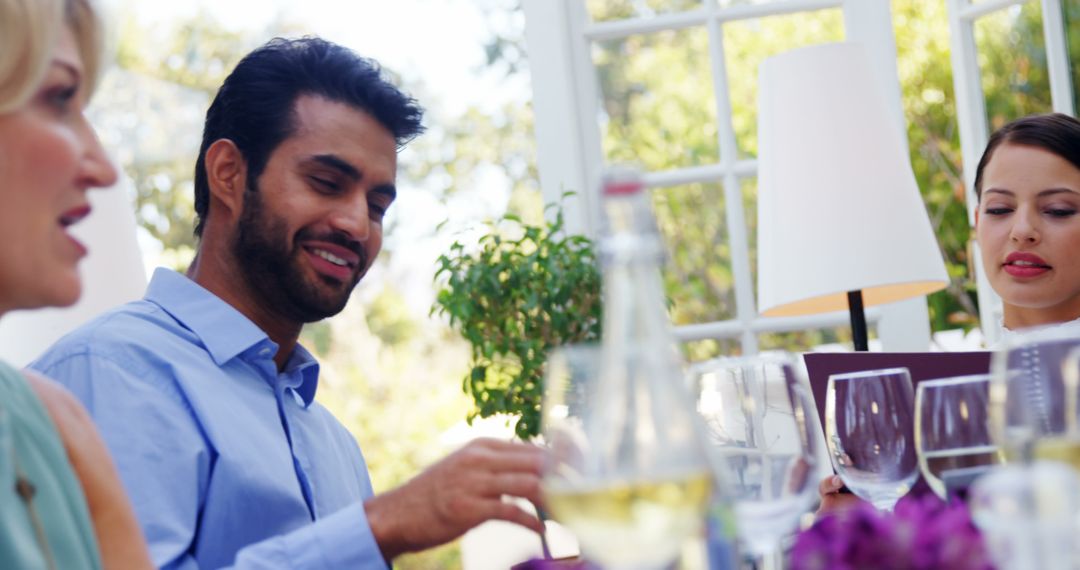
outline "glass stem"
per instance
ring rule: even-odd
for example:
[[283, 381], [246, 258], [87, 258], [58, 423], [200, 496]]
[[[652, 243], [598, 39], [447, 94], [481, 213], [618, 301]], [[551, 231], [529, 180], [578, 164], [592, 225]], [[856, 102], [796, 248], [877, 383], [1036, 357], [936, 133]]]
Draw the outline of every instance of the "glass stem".
[[783, 570], [785, 567], [782, 547], [777, 546], [770, 552], [762, 554], [755, 554], [749, 559], [753, 570]]

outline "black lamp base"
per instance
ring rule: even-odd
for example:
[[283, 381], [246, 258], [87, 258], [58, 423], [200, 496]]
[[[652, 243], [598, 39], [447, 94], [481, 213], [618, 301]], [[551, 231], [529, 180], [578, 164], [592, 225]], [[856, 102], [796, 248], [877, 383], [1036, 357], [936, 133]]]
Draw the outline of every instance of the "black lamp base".
[[849, 313], [851, 323], [853, 343], [855, 351], [868, 351], [868, 338], [866, 321], [861, 290], [855, 290], [847, 292]]

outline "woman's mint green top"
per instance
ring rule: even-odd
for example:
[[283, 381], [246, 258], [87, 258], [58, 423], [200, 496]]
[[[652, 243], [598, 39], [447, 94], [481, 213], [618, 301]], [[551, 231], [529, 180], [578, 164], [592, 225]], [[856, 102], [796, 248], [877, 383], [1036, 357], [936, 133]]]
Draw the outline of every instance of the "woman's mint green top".
[[101, 562], [85, 499], [54, 424], [22, 374], [0, 361], [0, 568], [26, 570], [101, 569]]

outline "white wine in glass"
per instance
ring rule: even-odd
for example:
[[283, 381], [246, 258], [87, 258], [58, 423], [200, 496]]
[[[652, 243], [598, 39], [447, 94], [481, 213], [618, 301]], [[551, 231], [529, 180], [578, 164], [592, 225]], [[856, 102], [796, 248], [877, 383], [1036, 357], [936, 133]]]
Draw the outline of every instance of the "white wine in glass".
[[992, 380], [990, 404], [994, 438], [1004, 450], [1009, 461], [1025, 463], [1035, 459], [1047, 459], [1064, 462], [1075, 467], [1080, 466], [1080, 429], [1078, 425], [1078, 405], [1080, 354], [1080, 336], [1070, 329], [1055, 327], [1035, 330], [1009, 338], [992, 359]]
[[1036, 459], [1056, 461], [1068, 464], [1080, 475], [1080, 340], [1076, 340], [1076, 346], [1071, 345], [1069, 352], [1062, 361], [1061, 376], [1065, 398], [1065, 427], [1062, 434], [1049, 435], [1034, 441], [1034, 455]]
[[713, 480], [688, 413], [666, 415], [666, 428], [683, 424], [678, 429], [631, 446], [626, 443], [630, 434], [652, 432], [640, 422], [629, 419], [631, 412], [620, 412], [619, 397], [599, 398], [601, 350], [596, 347], [575, 346], [558, 349], [548, 357], [543, 418], [544, 440], [550, 454], [543, 485], [545, 503], [551, 516], [575, 535], [586, 558], [612, 569], [652, 570], [666, 567], [678, 557], [686, 538], [702, 532], [706, 508], [713, 489]]
[[545, 487], [547, 506], [560, 522], [572, 530], [586, 551], [596, 553], [592, 556], [608, 565], [618, 568], [651, 568], [662, 567], [676, 557], [685, 539], [700, 530], [702, 524], [703, 506], [710, 496], [712, 487], [711, 476], [705, 472], [669, 480], [650, 480], [612, 484], [600, 483], [596, 489], [570, 484], [564, 491], [557, 482]]
[[1069, 465], [1080, 474], [1080, 436], [1073, 434], [1045, 437], [1038, 440], [1034, 443], [1033, 455], [1035, 459], [1061, 462]]

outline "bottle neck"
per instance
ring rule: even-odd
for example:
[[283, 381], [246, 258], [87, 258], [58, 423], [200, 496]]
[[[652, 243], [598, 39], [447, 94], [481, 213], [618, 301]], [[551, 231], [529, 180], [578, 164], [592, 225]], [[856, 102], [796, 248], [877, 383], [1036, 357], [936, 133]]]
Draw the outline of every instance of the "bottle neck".
[[604, 317], [600, 368], [597, 386], [597, 411], [586, 424], [585, 430], [596, 438], [598, 451], [593, 457], [598, 471], [646, 473], [653, 477], [681, 476], [702, 471], [703, 467], [695, 451], [687, 451], [687, 445], [696, 446], [697, 433], [693, 404], [685, 387], [680, 356], [670, 327], [660, 270], [663, 259], [663, 249], [649, 203], [639, 184], [637, 192], [604, 193], [605, 229], [599, 245], [603, 273]]
[[614, 194], [608, 194], [604, 196], [603, 204], [605, 217], [602, 235], [606, 237], [612, 237], [629, 234], [658, 237], [658, 231], [651, 207], [646, 194], [640, 190], [632, 193]]
[[640, 191], [636, 193], [605, 196], [606, 228], [600, 244], [601, 264], [603, 268], [604, 303], [604, 344], [617, 343], [627, 350], [646, 349], [656, 350], [661, 346], [673, 344], [660, 270], [664, 251], [646, 195]]

